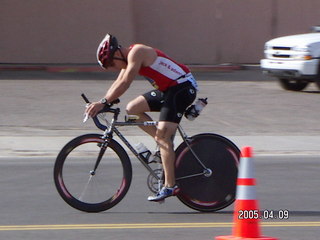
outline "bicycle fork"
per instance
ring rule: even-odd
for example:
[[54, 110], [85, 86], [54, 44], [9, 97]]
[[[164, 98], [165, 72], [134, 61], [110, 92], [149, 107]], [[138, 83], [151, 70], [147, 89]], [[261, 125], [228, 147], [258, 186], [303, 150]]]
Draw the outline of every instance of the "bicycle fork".
[[107, 142], [105, 142], [103, 143], [98, 144], [99, 148], [100, 146], [100, 150], [96, 161], [94, 166], [93, 170], [90, 171], [91, 176], [94, 176], [98, 167], [105, 152], [107, 148], [108, 143]]
[[93, 170], [90, 171], [90, 175], [93, 176], [96, 174], [96, 171], [99, 165], [106, 150], [108, 146], [108, 145], [113, 137], [112, 136], [112, 129], [107, 129], [109, 130], [106, 130], [102, 138], [103, 142], [97, 144], [100, 149], [99, 153], [94, 166]]

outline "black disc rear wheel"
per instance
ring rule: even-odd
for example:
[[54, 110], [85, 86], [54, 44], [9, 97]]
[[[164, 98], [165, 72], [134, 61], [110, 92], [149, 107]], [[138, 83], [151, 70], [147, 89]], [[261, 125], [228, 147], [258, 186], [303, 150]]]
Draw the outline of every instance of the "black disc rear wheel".
[[[191, 208], [199, 211], [210, 212], [222, 209], [233, 203], [235, 199], [237, 175], [240, 156], [240, 150], [229, 140], [219, 135], [213, 134], [200, 134], [192, 137], [189, 142], [192, 152], [188, 147], [186, 143], [182, 143], [176, 150], [176, 176], [177, 182], [180, 188], [180, 191], [177, 197], [186, 205]], [[201, 162], [205, 165], [206, 169], [198, 162], [194, 154], [199, 158]]]

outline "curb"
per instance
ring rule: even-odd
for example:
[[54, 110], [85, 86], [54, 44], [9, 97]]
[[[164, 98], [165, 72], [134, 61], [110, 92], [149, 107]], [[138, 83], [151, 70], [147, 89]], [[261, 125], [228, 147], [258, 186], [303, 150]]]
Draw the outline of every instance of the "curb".
[[[32, 64], [28, 65], [24, 64], [2, 64], [2, 66], [0, 62], [0, 71], [39, 71], [53, 73], [64, 73], [91, 72], [95, 73], [96, 72], [107, 72], [99, 66], [87, 65], [88, 64], [82, 65], [73, 65], [69, 64], [63, 65], [50, 65]], [[192, 72], [210, 72], [214, 71], [221, 72], [226, 72], [240, 70], [247, 70], [249, 65], [233, 64], [220, 64], [218, 65], [187, 65]], [[255, 65], [250, 65], [253, 66], [257, 66]]]

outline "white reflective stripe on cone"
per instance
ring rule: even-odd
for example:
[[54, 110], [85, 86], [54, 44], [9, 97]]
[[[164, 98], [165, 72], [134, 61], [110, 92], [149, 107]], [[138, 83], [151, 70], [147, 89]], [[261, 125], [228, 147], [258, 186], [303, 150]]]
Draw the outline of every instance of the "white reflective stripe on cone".
[[254, 178], [254, 170], [252, 158], [241, 158], [240, 165], [239, 169], [238, 178]]
[[256, 187], [254, 186], [238, 185], [237, 187], [236, 196], [236, 200], [256, 200]]

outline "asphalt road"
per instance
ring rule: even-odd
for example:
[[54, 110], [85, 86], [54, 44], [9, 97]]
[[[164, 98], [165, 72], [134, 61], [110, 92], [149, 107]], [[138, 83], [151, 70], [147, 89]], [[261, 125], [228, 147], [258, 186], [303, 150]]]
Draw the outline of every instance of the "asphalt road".
[[[75, 75], [69, 75], [63, 78], [34, 73], [34, 76], [18, 74], [20, 79], [10, 74], [2, 74], [0, 84], [0, 143], [0, 239], [24, 239], [28, 240], [53, 239], [175, 239], [179, 240], [204, 239], [213, 239], [216, 235], [231, 235], [232, 227], [233, 205], [219, 212], [207, 214], [197, 212], [186, 207], [175, 198], [168, 199], [165, 204], [160, 205], [147, 202], [146, 198], [149, 194], [145, 181], [147, 172], [133, 160], [134, 171], [132, 187], [124, 200], [111, 210], [97, 214], [82, 213], [66, 205], [56, 192], [52, 178], [52, 171], [55, 157], [62, 146], [73, 137], [90, 132], [97, 132], [92, 123], [82, 124], [83, 104], [79, 93], [84, 92], [92, 99], [98, 100], [112, 82], [101, 80], [101, 76], [93, 78], [87, 75], [81, 75], [74, 81]], [[261, 210], [289, 210], [289, 219], [262, 220], [262, 234], [285, 240], [318, 239], [320, 234], [319, 181], [319, 164], [320, 128], [318, 123], [320, 116], [318, 109], [319, 90], [312, 84], [303, 92], [288, 92], [281, 89], [275, 81], [264, 76], [258, 71], [234, 71], [236, 72], [201, 74], [197, 75], [201, 89], [199, 96], [209, 97], [209, 104], [198, 119], [194, 123], [183, 120], [182, 124], [188, 133], [215, 132], [229, 137], [240, 147], [247, 145], [253, 146], [254, 152], [258, 194]], [[136, 95], [150, 88], [144, 81], [136, 81], [121, 99], [120, 107], [124, 107], [126, 103]], [[123, 129], [123, 133], [133, 140], [139, 139], [146, 140], [138, 129]]]
[[[54, 187], [52, 178], [53, 158], [48, 158], [37, 159], [3, 160], [0, 164], [0, 188], [1, 196], [0, 207], [1, 211], [0, 226], [0, 239], [24, 239], [28, 240], [55, 239], [162, 239], [174, 238], [178, 240], [211, 239], [218, 235], [230, 235], [232, 227], [233, 205], [216, 213], [200, 213], [190, 209], [185, 206], [175, 198], [167, 199], [164, 204], [150, 203], [145, 198], [150, 194], [145, 183], [147, 174], [140, 164], [135, 163], [132, 186], [124, 200], [115, 207], [105, 212], [93, 214], [80, 212], [67, 205], [59, 196]], [[319, 185], [319, 173], [320, 169], [319, 158], [314, 156], [266, 156], [255, 158], [255, 171], [257, 182], [257, 194], [261, 210], [274, 211], [275, 215], [286, 209], [289, 214], [288, 219], [263, 219], [261, 226], [263, 234], [285, 240], [316, 239], [320, 232]]]

